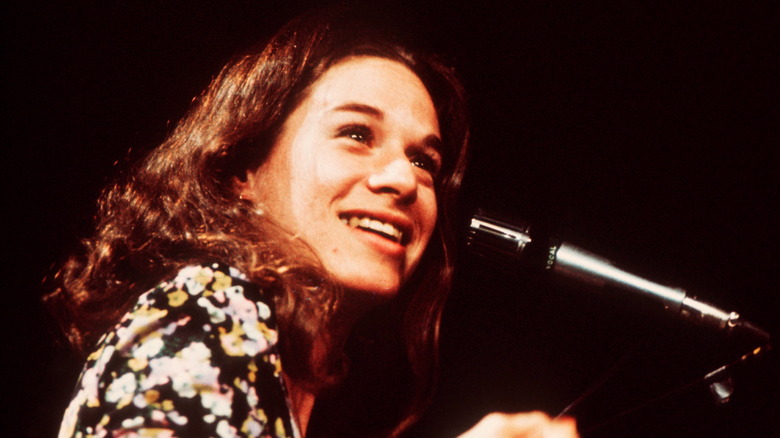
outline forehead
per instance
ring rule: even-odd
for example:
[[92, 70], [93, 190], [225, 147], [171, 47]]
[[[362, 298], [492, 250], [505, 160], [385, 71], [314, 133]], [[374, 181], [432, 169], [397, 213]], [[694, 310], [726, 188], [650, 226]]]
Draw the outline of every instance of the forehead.
[[438, 121], [432, 99], [421, 79], [406, 66], [398, 62], [384, 58], [369, 56], [357, 56], [347, 58], [331, 66], [312, 86], [306, 99], [311, 104], [325, 110], [340, 106], [347, 102], [375, 107], [384, 114], [400, 116], [405, 115], [413, 115], [417, 122], [426, 124], [438, 133]]
[[[419, 89], [427, 94], [427, 91], [421, 81], [414, 72], [405, 65], [398, 61], [382, 57], [366, 55], [356, 55], [347, 57], [336, 62], [327, 69], [315, 83], [315, 87], [320, 86], [324, 83], [329, 83], [333, 85], [343, 82], [349, 83], [353, 85], [364, 86], [374, 83], [376, 85], [382, 80], [402, 81], [409, 85]], [[360, 78], [360, 83], [352, 82]], [[375, 76], [364, 76], [369, 73]]]

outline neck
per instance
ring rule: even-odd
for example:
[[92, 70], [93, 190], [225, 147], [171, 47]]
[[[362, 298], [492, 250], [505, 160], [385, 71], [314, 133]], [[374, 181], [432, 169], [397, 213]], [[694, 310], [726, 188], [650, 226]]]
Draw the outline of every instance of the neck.
[[[387, 302], [387, 297], [382, 297], [365, 291], [345, 290], [344, 296], [334, 317], [337, 321], [338, 333], [333, 334], [338, 337], [344, 337], [342, 341], [348, 336], [356, 322], [370, 310], [379, 304]], [[316, 399], [316, 393], [300, 382], [283, 372], [284, 379], [290, 399], [292, 411], [302, 436], [306, 436], [308, 425]], [[316, 354], [325, 354], [326, 346], [321, 342], [315, 341], [313, 348]]]
[[345, 329], [344, 336], [347, 336], [352, 330], [354, 326], [363, 316], [374, 308], [378, 306], [386, 303], [393, 298], [380, 295], [372, 292], [350, 289], [345, 289], [343, 298], [341, 301], [336, 317], [339, 322], [339, 325]]

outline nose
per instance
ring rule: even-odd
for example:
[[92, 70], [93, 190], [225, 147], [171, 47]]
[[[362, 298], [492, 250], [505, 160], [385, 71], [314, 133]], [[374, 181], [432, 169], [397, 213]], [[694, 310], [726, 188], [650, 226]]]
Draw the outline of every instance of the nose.
[[413, 165], [406, 157], [400, 157], [376, 168], [371, 174], [368, 179], [368, 183], [369, 189], [376, 193], [386, 193], [394, 195], [407, 202], [411, 202], [416, 198], [418, 182], [416, 177]]

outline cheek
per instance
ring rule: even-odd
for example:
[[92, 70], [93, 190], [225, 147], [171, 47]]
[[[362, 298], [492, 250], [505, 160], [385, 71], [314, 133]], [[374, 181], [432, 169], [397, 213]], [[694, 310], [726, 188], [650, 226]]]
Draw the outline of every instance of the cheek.
[[435, 192], [431, 189], [427, 189], [424, 193], [420, 194], [419, 200], [421, 208], [420, 220], [423, 225], [421, 227], [426, 236], [425, 242], [427, 243], [436, 225], [438, 212], [437, 198]]
[[308, 171], [310, 182], [313, 186], [329, 186], [334, 184], [334, 182], [338, 180], [338, 167], [333, 164], [335, 164], [333, 158], [324, 153], [314, 153], [311, 161], [311, 165]]
[[420, 225], [420, 238], [417, 244], [412, 251], [408, 253], [406, 279], [415, 271], [425, 252], [430, 243], [432, 235], [437, 223], [437, 212], [438, 208], [435, 195], [432, 190], [430, 193], [426, 193], [418, 195], [418, 203], [419, 207], [417, 219]]
[[[291, 170], [290, 180], [291, 188], [291, 195], [290, 202], [296, 203], [302, 208], [307, 209], [315, 207], [325, 196], [326, 189], [331, 185], [332, 175], [329, 174], [327, 167], [323, 165], [323, 161], [328, 161], [315, 150], [309, 149], [303, 151], [299, 150], [292, 158], [290, 166]], [[308, 215], [313, 211], [306, 211]]]
[[363, 178], [367, 168], [366, 163], [361, 161], [356, 157], [334, 151], [319, 151], [307, 159], [313, 164], [308, 175], [313, 188], [335, 192], [328, 194], [333, 195], [345, 194], [352, 187]]

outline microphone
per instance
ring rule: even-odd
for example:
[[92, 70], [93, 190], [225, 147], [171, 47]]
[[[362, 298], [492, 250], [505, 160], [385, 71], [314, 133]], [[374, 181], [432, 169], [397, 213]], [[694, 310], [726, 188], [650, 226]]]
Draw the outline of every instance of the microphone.
[[482, 210], [478, 210], [471, 220], [467, 238], [467, 245], [473, 252], [494, 262], [504, 268], [513, 269], [519, 264], [542, 269], [551, 273], [600, 287], [607, 285], [660, 302], [666, 311], [680, 318], [713, 328], [730, 335], [745, 336], [768, 343], [770, 336], [766, 331], [740, 317], [738, 313], [724, 311], [710, 304], [688, 296], [684, 289], [661, 285], [625, 271], [615, 266], [612, 262], [566, 242], [532, 233], [530, 225], [521, 221], [508, 222]]

